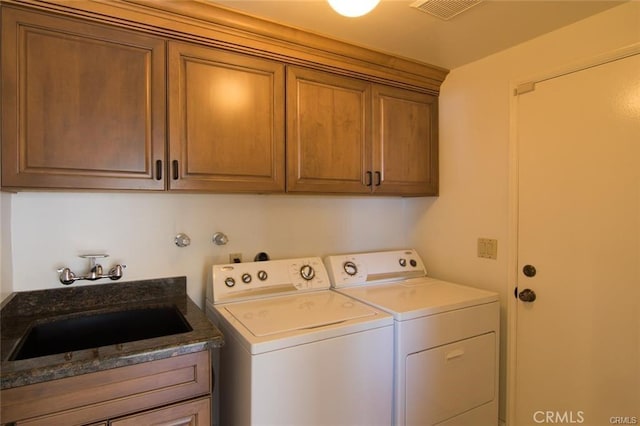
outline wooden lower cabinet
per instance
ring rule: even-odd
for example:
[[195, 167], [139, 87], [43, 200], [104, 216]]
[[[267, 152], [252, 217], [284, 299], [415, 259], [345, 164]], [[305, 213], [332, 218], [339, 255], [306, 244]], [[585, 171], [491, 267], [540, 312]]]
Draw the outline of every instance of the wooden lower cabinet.
[[138, 426], [143, 425], [166, 426], [207, 426], [211, 424], [211, 398], [203, 398], [185, 402], [146, 412], [111, 421], [109, 426]]
[[[116, 425], [143, 424], [210, 425], [212, 379], [210, 354], [208, 350], [160, 360], [75, 376], [4, 390], [2, 394], [0, 418], [3, 424], [39, 426], [62, 425]], [[146, 421], [153, 418], [153, 422]]]

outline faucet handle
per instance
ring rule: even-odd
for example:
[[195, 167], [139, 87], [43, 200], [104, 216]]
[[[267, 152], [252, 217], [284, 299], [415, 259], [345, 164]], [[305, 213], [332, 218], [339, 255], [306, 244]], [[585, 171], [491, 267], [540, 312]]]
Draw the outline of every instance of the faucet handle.
[[116, 280], [120, 279], [123, 275], [123, 269], [127, 267], [126, 266], [125, 264], [117, 264], [110, 270], [108, 275], [111, 280]]
[[56, 271], [60, 274], [59, 277], [60, 282], [65, 285], [69, 285], [73, 283], [77, 278], [76, 274], [71, 271], [70, 268], [66, 267], [64, 268], [59, 269]]
[[78, 256], [78, 257], [89, 260], [91, 267], [95, 266], [96, 262], [96, 259], [106, 258], [109, 257], [109, 254], [83, 254]]

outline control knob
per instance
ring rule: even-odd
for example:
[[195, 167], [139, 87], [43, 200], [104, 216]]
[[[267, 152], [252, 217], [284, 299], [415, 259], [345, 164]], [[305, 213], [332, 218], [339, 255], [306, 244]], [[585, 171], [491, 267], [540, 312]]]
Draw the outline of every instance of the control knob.
[[346, 273], [350, 276], [354, 276], [357, 274], [358, 270], [357, 266], [354, 262], [350, 261], [348, 261], [343, 264], [343, 268]]
[[265, 281], [268, 277], [267, 271], [261, 270], [259, 272], [258, 270], [257, 276], [260, 281]]
[[243, 283], [247, 284], [251, 282], [252, 280], [252, 276], [248, 273], [243, 273], [241, 277]]
[[313, 279], [315, 275], [315, 272], [312, 266], [308, 265], [303, 265], [300, 269], [300, 274], [301, 276], [304, 280], [309, 281]]
[[406, 259], [402, 258], [400, 258], [399, 261], [400, 266], [402, 267], [406, 267], [407, 264]]
[[224, 281], [225, 285], [230, 288], [234, 286], [235, 284], [235, 279], [231, 277], [226, 277]]

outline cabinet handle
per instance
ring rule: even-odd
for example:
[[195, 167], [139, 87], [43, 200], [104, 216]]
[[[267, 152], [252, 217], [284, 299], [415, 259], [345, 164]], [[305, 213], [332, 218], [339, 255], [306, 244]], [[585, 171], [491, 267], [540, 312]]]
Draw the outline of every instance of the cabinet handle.
[[377, 171], [375, 172], [376, 180], [375, 186], [380, 186], [381, 184], [381, 172], [379, 171]]
[[372, 186], [372, 173], [371, 171], [367, 171], [366, 174], [366, 185], [367, 187]]
[[172, 162], [173, 176], [173, 180], [178, 180], [179, 175], [178, 160], [173, 160]]
[[156, 180], [162, 180], [162, 160], [157, 160], [156, 163]]

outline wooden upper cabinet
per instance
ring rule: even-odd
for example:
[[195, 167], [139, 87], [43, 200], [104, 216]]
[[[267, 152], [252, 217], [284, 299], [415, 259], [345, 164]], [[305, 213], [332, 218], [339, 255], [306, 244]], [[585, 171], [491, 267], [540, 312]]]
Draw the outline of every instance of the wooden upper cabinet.
[[369, 193], [413, 196], [438, 194], [438, 181], [437, 97], [425, 93], [372, 83], [366, 81], [303, 68], [289, 67], [287, 77], [288, 144], [287, 149], [287, 191], [334, 193]]
[[212, 48], [178, 42], [169, 42], [169, 132], [170, 166], [169, 189], [226, 192], [285, 192], [284, 158], [284, 65], [277, 62]]
[[160, 38], [62, 17], [8, 8], [2, 9], [2, 186], [17, 188], [128, 189], [163, 190], [166, 186], [161, 175], [165, 153], [165, 42]]
[[381, 85], [373, 85], [373, 111], [374, 177], [373, 188], [376, 193], [413, 196], [438, 195], [438, 98], [432, 95]]
[[[246, 193], [291, 192], [401, 195], [405, 196], [438, 195], [438, 91], [447, 71], [302, 33], [266, 22], [260, 23], [203, 2], [128, 2], [125, 9], [108, 2], [74, 2], [72, 11], [65, 0], [51, 0], [30, 11], [20, 2], [5, 0], [2, 7], [1, 49], [2, 155], [1, 185], [5, 189], [66, 189], [161, 190]], [[214, 10], [219, 21], [206, 21]]]
[[371, 155], [371, 85], [365, 81], [297, 67], [288, 67], [287, 76], [287, 190], [295, 192], [350, 193], [371, 193], [370, 185]]

